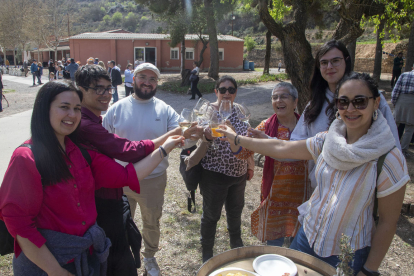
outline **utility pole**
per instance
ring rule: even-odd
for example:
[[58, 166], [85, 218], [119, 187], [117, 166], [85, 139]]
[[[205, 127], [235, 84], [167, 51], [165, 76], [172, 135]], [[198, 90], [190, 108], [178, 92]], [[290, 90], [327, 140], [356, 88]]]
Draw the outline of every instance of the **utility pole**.
[[233, 24], [234, 20], [233, 11], [232, 12], [231, 18], [232, 26], [232, 37], [233, 35]]

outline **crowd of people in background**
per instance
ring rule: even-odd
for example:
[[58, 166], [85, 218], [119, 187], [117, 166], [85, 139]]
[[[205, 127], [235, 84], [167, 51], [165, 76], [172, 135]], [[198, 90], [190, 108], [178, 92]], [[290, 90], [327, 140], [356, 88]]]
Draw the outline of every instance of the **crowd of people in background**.
[[[376, 275], [394, 235], [409, 176], [405, 158], [414, 129], [414, 71], [399, 75], [397, 69], [402, 67], [402, 53], [396, 59], [392, 78], [394, 115], [377, 85], [369, 75], [352, 72], [350, 53], [342, 42], [331, 40], [322, 45], [316, 53], [312, 79], [310, 83], [311, 97], [302, 115], [296, 113], [300, 95], [294, 85], [287, 82], [278, 83], [270, 93], [269, 103], [275, 112], [254, 129], [240, 118], [237, 109], [237, 81], [231, 76], [222, 76], [215, 84], [215, 101], [208, 104], [207, 115], [222, 124], [216, 130], [194, 123], [183, 132], [179, 125], [181, 117], [171, 106], [156, 97], [160, 71], [155, 65], [139, 61], [127, 64], [123, 81], [120, 67], [112, 60], [105, 64], [97, 58], [89, 57], [84, 66], [72, 59], [48, 62], [49, 82], [40, 89], [35, 101], [31, 124], [32, 137], [14, 152], [0, 189], [0, 216], [15, 239], [13, 265], [14, 275], [87, 275], [137, 275], [137, 268], [141, 266], [140, 254], [142, 238], [145, 273], [150, 276], [162, 275], [156, 256], [159, 249], [161, 219], [167, 182], [168, 154], [175, 148], [187, 149], [196, 146], [201, 171], [199, 185], [203, 201], [200, 231], [200, 239], [203, 263], [213, 257], [217, 224], [225, 207], [230, 248], [244, 247], [241, 220], [244, 204], [246, 182], [254, 176], [253, 153], [265, 155], [259, 206], [251, 213], [251, 232], [262, 242], [272, 246], [285, 246], [311, 255], [337, 267], [339, 263], [341, 234], [347, 235], [355, 253], [350, 264], [356, 276]], [[200, 70], [195, 61], [191, 79], [192, 99], [203, 97], [197, 87]], [[33, 59], [30, 69], [34, 84], [42, 84], [43, 67]], [[138, 203], [143, 224], [140, 232], [134, 221]], [[117, 87], [124, 82], [126, 97], [119, 101]], [[218, 111], [223, 104], [229, 104], [227, 117]], [[400, 135], [396, 125], [405, 124], [405, 134]]]

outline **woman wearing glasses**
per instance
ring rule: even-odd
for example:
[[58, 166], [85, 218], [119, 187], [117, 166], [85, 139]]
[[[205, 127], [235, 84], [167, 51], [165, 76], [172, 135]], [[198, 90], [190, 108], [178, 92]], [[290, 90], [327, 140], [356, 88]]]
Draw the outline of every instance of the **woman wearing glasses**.
[[[327, 130], [330, 122], [335, 117], [334, 106], [329, 104], [333, 102], [335, 89], [337, 85], [343, 77], [351, 72], [351, 58], [348, 51], [343, 43], [334, 39], [325, 43], [317, 52], [315, 58], [315, 63], [313, 76], [310, 83], [311, 93], [311, 98], [291, 136], [291, 140], [303, 140], [314, 136], [318, 133]], [[384, 97], [380, 95], [379, 109], [387, 121], [391, 129], [397, 147], [400, 148], [397, 128], [391, 111]], [[315, 169], [315, 163], [309, 160], [309, 177], [311, 181], [312, 188], [316, 188]]]
[[[244, 195], [246, 183], [246, 179], [249, 180], [253, 177], [253, 170], [248, 170], [247, 165], [247, 161], [238, 159], [234, 156], [239, 152], [233, 152], [230, 148], [229, 144], [212, 136], [209, 129], [206, 129], [205, 136], [208, 141], [215, 139], [214, 143], [218, 146], [217, 150], [210, 146], [205, 156], [201, 161], [203, 171], [200, 186], [200, 190], [203, 197], [203, 212], [201, 220], [201, 234], [202, 256], [204, 262], [212, 257], [216, 231], [216, 227], [221, 215], [221, 211], [224, 204], [227, 218], [227, 226], [230, 238], [230, 247], [235, 248], [244, 246], [241, 237], [241, 216], [244, 205]], [[233, 77], [229, 76], [223, 76], [217, 81], [215, 92], [218, 101], [211, 104], [212, 112], [221, 119], [219, 112], [220, 105], [223, 100], [228, 100], [233, 104], [237, 94], [237, 84]], [[227, 119], [238, 134], [243, 135], [247, 135], [248, 124], [239, 120], [234, 107], [231, 114]]]
[[[298, 219], [298, 212], [297, 207], [309, 199], [310, 195], [310, 183], [307, 178], [307, 161], [279, 161], [266, 156], [264, 164], [261, 191], [261, 201], [260, 206], [251, 214], [251, 229], [253, 234], [262, 242], [267, 242], [267, 245], [279, 246], [283, 246], [285, 237], [291, 237], [291, 240], [295, 236], [300, 226]], [[271, 97], [271, 101], [275, 114], [257, 126], [255, 130], [250, 130], [252, 136], [256, 138], [262, 138], [275, 137], [282, 140], [289, 140], [291, 133], [295, 127], [300, 115], [295, 112], [298, 100], [298, 92], [294, 86], [287, 82], [281, 82], [274, 87]], [[246, 159], [253, 155], [253, 151], [244, 149], [235, 157], [243, 159]]]
[[[238, 135], [225, 125], [219, 132], [226, 136], [225, 140], [229, 142], [234, 150], [239, 146], [276, 158], [293, 158], [305, 160], [312, 160], [316, 162], [315, 173], [317, 186], [306, 206], [302, 226], [294, 239], [290, 248], [301, 251], [316, 257], [334, 266], [338, 265], [340, 261], [338, 257], [341, 253], [340, 242], [342, 234], [350, 237], [350, 245], [355, 251], [351, 266], [356, 276], [379, 275], [377, 271], [392, 241], [395, 231], [405, 193], [406, 183], [410, 180], [405, 159], [400, 150], [396, 147], [394, 138], [387, 121], [379, 110], [380, 96], [377, 86], [369, 75], [353, 73], [341, 80], [336, 91], [335, 104], [338, 110], [335, 114], [336, 118], [329, 127], [329, 131], [319, 133], [305, 140], [288, 142], [276, 139], [254, 139]], [[375, 198], [378, 198], [379, 222], [376, 228], [373, 216]], [[385, 158], [378, 175], [377, 168], [379, 158]]]
[[[120, 188], [126, 185], [138, 192], [140, 188], [139, 182], [150, 174], [163, 159], [162, 149], [155, 151], [139, 162], [123, 167], [112, 159], [94, 150], [78, 148], [76, 135], [81, 118], [81, 107], [82, 93], [69, 82], [55, 81], [46, 84], [40, 89], [35, 101], [31, 123], [32, 137], [14, 152], [0, 188], [0, 217], [5, 223], [10, 233], [15, 239], [13, 265], [14, 275], [57, 275], [106, 275], [106, 261], [110, 244], [103, 231], [96, 223], [95, 190], [102, 188]], [[177, 136], [168, 139], [163, 146], [166, 152], [170, 152], [176, 145], [182, 143], [184, 138]]]

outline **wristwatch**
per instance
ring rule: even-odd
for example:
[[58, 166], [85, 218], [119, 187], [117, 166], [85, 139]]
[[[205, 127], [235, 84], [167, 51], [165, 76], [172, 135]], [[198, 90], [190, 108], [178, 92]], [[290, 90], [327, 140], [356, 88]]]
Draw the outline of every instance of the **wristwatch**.
[[364, 266], [361, 268], [361, 272], [362, 272], [367, 276], [380, 276], [380, 273], [378, 272], [372, 272], [368, 271]]

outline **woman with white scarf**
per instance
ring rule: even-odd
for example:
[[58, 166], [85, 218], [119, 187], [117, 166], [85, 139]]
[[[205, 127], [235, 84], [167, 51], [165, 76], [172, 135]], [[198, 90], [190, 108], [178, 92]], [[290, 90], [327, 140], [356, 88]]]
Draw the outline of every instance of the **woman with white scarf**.
[[[272, 139], [255, 139], [235, 134], [230, 128], [222, 125], [219, 131], [225, 135], [233, 150], [241, 146], [253, 151], [275, 158], [291, 158], [315, 161], [316, 188], [304, 209], [302, 226], [292, 243], [291, 248], [312, 255], [334, 266], [339, 265], [340, 241], [342, 234], [350, 237], [350, 244], [355, 251], [351, 267], [357, 276], [379, 275], [377, 271], [392, 241], [405, 193], [406, 183], [410, 180], [405, 159], [401, 152], [395, 145], [395, 140], [386, 119], [379, 110], [380, 96], [377, 86], [370, 76], [366, 74], [353, 73], [349, 76], [345, 76], [338, 85], [335, 96], [336, 118], [327, 131], [305, 140], [295, 141], [287, 141]], [[375, 198], [378, 198], [379, 221], [377, 228], [374, 223], [373, 212]], [[381, 172], [377, 179], [377, 164], [379, 157], [386, 155]]]

